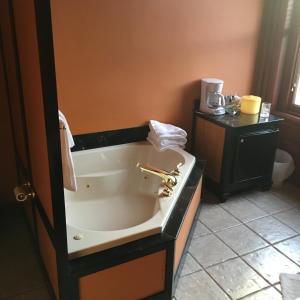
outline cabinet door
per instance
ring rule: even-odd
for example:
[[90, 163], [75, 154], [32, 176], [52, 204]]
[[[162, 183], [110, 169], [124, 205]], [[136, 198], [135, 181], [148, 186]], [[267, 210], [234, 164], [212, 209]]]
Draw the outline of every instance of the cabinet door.
[[278, 130], [265, 130], [248, 133], [239, 136], [237, 140], [236, 154], [233, 171], [233, 176], [234, 182], [239, 182], [248, 180], [259, 177], [266, 176], [271, 176], [273, 166], [276, 147], [277, 146]]

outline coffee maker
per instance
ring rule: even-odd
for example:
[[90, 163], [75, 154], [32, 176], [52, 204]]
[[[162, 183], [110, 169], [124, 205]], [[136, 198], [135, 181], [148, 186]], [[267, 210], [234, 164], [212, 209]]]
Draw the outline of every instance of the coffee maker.
[[225, 114], [225, 103], [224, 96], [221, 94], [224, 82], [224, 81], [219, 79], [213, 78], [204, 78], [202, 79], [201, 80], [201, 92], [200, 107], [200, 111], [216, 115], [221, 115]]

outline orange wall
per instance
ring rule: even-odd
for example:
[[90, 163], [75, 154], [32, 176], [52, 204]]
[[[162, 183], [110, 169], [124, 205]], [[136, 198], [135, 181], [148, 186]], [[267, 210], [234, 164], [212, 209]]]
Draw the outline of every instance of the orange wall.
[[151, 119], [174, 123], [187, 129], [191, 127], [192, 100], [200, 95], [199, 78], [212, 76], [224, 79], [225, 83], [224, 92], [250, 93], [251, 83], [262, 10], [263, 0], [191, 0], [187, 1], [179, 0], [89, 0], [85, 1], [51, 0], [52, 11], [58, 92], [60, 109], [67, 115], [72, 131], [76, 134], [139, 126]]

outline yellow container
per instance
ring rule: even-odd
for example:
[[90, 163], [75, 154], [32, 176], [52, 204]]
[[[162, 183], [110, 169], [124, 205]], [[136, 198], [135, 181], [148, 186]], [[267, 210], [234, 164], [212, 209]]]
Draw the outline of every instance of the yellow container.
[[259, 113], [261, 102], [261, 97], [250, 95], [246, 95], [241, 97], [241, 112], [247, 114], [255, 114]]

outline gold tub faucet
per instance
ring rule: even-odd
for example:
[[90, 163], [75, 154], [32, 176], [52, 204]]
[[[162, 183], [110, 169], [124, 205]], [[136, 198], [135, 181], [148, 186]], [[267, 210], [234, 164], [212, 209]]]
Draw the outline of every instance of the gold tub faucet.
[[142, 164], [138, 163], [137, 166], [142, 172], [146, 172], [147, 173], [152, 174], [161, 178], [162, 180], [162, 182], [165, 187], [163, 194], [165, 196], [170, 196], [171, 194], [172, 188], [177, 184], [177, 180], [175, 176], [170, 172], [151, 166], [147, 164]]

